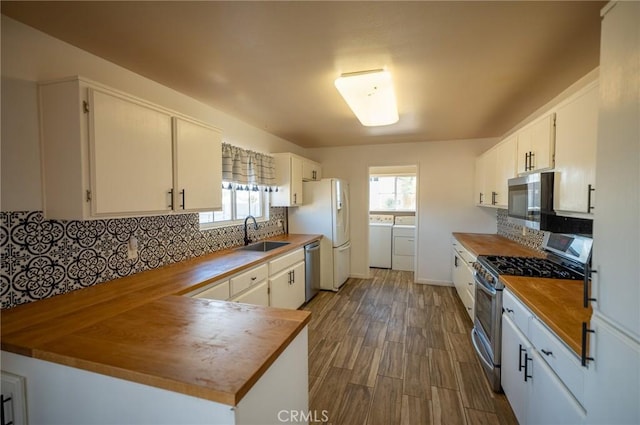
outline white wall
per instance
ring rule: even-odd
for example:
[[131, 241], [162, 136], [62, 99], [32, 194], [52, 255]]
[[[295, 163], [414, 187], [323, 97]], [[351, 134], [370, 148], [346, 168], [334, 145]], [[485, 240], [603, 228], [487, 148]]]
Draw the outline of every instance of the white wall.
[[223, 130], [223, 141], [239, 146], [262, 152], [292, 152], [305, 155], [306, 150], [296, 145], [212, 108], [196, 100], [98, 57], [2, 15], [1, 28], [2, 82], [2, 117], [1, 194], [0, 207], [4, 211], [42, 210], [37, 111], [36, 82], [79, 75], [211, 124]]
[[450, 267], [451, 233], [456, 231], [467, 232], [496, 233], [495, 210], [476, 207], [473, 202], [475, 157], [496, 143], [497, 139], [466, 140], [401, 144], [372, 145], [355, 147], [310, 149], [314, 158], [323, 164], [323, 176], [343, 178], [349, 181], [351, 194], [351, 233], [352, 251], [351, 274], [355, 277], [368, 277], [368, 170], [370, 166], [418, 165], [418, 208], [417, 223], [418, 227], [417, 266], [415, 278], [417, 282], [441, 284], [451, 282]]

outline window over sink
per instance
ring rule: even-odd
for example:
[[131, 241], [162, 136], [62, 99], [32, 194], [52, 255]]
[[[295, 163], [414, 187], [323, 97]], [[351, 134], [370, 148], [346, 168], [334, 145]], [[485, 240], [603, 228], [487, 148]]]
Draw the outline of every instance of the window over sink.
[[251, 215], [255, 217], [257, 221], [266, 221], [269, 217], [269, 187], [258, 185], [232, 183], [227, 181], [223, 181], [222, 186], [222, 210], [218, 211], [204, 212], [199, 213], [199, 217], [200, 229], [204, 229], [239, 224], [244, 220], [246, 216]]

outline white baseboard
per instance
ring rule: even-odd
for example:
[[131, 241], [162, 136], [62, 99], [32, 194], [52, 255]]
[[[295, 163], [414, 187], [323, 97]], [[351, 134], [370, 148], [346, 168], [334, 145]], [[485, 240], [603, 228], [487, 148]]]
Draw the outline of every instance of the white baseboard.
[[428, 279], [415, 279], [415, 283], [422, 284], [438, 286], [453, 286], [453, 282], [449, 281], [444, 281]]

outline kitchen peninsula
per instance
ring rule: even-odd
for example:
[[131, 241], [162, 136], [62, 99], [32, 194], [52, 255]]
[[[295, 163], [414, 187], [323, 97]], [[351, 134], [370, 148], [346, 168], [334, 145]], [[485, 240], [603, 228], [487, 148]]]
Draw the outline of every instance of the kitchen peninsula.
[[286, 246], [265, 252], [231, 249], [123, 278], [67, 294], [2, 311], [2, 370], [27, 377], [29, 420], [34, 422], [77, 423], [278, 423], [277, 414], [283, 410], [308, 411], [307, 324], [310, 318], [310, 312], [257, 306], [182, 296], [208, 284], [279, 256], [321, 237], [317, 235], [282, 235], [269, 240], [289, 242]]

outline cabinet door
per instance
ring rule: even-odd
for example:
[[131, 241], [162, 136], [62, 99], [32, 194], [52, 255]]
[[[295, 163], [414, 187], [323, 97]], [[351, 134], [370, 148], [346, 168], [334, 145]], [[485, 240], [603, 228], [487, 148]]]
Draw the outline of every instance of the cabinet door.
[[478, 205], [483, 205], [487, 199], [484, 192], [485, 191], [484, 184], [484, 169], [486, 161], [484, 159], [483, 155], [480, 156], [475, 159], [475, 181], [474, 202]]
[[[595, 176], [597, 131], [599, 95], [597, 81], [569, 102], [559, 107], [556, 116], [556, 128], [555, 169], [557, 173], [555, 179], [554, 206], [556, 210], [584, 213], [592, 213], [593, 195], [589, 190], [589, 185], [595, 186]], [[591, 199], [591, 204], [587, 201]]]
[[301, 158], [292, 155], [291, 160], [291, 194], [290, 202], [291, 200], [291, 205], [296, 206], [303, 204], [303, 177], [302, 179], [303, 172], [302, 168], [303, 166], [303, 162]]
[[221, 133], [216, 129], [202, 125], [196, 122], [179, 118], [174, 118], [174, 149], [175, 178], [173, 210], [178, 211], [209, 211], [222, 208], [222, 189]]
[[321, 179], [321, 173], [320, 164], [310, 160], [304, 159], [303, 162], [302, 179], [305, 181], [315, 181]]
[[531, 160], [531, 164], [534, 170], [541, 170], [555, 167], [553, 159], [555, 148], [555, 114], [549, 114], [536, 122], [533, 126], [532, 143], [532, 148], [533, 156]]
[[555, 114], [552, 113], [541, 118], [525, 127], [517, 133], [518, 142], [517, 143], [517, 172], [521, 173], [548, 169], [554, 166], [553, 159], [555, 144]]
[[476, 163], [477, 170], [476, 171], [478, 192], [476, 195], [480, 205], [484, 205], [491, 206], [494, 197], [492, 192], [495, 192], [496, 163], [497, 161], [497, 152], [496, 148], [493, 148], [479, 156], [479, 162]]
[[463, 296], [464, 286], [463, 275], [462, 271], [464, 266], [464, 262], [463, 261], [455, 250], [454, 247], [453, 253], [452, 274], [452, 278], [454, 286], [461, 300]]
[[516, 176], [516, 161], [517, 137], [514, 135], [502, 142], [498, 145], [496, 155], [497, 157], [496, 162], [495, 191], [496, 193], [494, 197], [495, 205], [500, 207], [507, 208], [508, 202], [508, 180]]
[[597, 316], [591, 318], [590, 327], [596, 332], [589, 338], [590, 356], [595, 360], [588, 363], [585, 379], [585, 401], [584, 405], [587, 409], [587, 424], [640, 424], [640, 357], [640, 341], [632, 339]]
[[241, 294], [231, 299], [231, 301], [242, 303], [258, 305], [265, 306], [269, 306], [269, 290], [268, 283], [266, 280], [258, 284], [257, 284]]
[[536, 351], [530, 350], [530, 355], [532, 359], [532, 381], [530, 401], [528, 412], [528, 423], [544, 425], [549, 424], [582, 424], [585, 420], [585, 411], [575, 399], [561, 381]]
[[270, 278], [270, 304], [272, 307], [296, 309], [304, 303], [305, 299], [305, 271], [304, 262], [301, 262], [291, 268], [285, 270]]
[[298, 206], [303, 204], [303, 185], [302, 177], [303, 159], [290, 153], [274, 154], [276, 173], [277, 191], [272, 193], [272, 198], [271, 205], [283, 207], [286, 206]]
[[89, 88], [90, 110], [90, 158], [92, 214], [97, 215], [110, 215], [153, 212], [164, 213], [170, 210], [170, 191], [173, 185], [172, 142], [171, 116], [163, 111], [119, 95]]
[[520, 424], [526, 424], [529, 399], [529, 394], [531, 383], [531, 379], [527, 377], [527, 381], [525, 381], [525, 363], [526, 367], [527, 376], [531, 376], [531, 361], [527, 361], [527, 351], [529, 343], [525, 336], [520, 332], [514, 322], [504, 313], [502, 319], [501, 385], [507, 397], [517, 419]]

